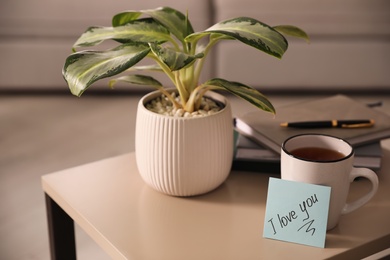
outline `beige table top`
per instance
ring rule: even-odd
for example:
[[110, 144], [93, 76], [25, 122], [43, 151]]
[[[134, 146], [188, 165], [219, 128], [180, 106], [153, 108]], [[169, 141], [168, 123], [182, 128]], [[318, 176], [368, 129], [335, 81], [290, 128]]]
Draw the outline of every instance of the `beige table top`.
[[[213, 192], [201, 196], [186, 198], [172, 197], [158, 193], [144, 184], [137, 171], [134, 153], [127, 154], [43, 176], [42, 181], [44, 191], [53, 199], [114, 259], [282, 259], [321, 259], [333, 257], [343, 259], [359, 258], [390, 247], [390, 140], [382, 141], [384, 156], [382, 172], [378, 173], [380, 181], [379, 190], [371, 202], [351, 214], [343, 216], [338, 226], [327, 233], [325, 249], [262, 238], [268, 180], [271, 175], [259, 172], [243, 172], [233, 171], [226, 182]], [[359, 192], [366, 189], [365, 181], [360, 180], [352, 184], [351, 191], [352, 197], [358, 196]]]

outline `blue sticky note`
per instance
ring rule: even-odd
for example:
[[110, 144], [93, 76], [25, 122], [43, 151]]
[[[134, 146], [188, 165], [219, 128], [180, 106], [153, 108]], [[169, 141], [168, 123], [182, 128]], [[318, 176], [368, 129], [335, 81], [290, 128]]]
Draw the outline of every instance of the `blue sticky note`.
[[273, 239], [325, 248], [326, 231], [329, 207], [331, 187], [318, 185], [290, 181], [274, 178], [270, 178], [269, 181], [263, 237]]

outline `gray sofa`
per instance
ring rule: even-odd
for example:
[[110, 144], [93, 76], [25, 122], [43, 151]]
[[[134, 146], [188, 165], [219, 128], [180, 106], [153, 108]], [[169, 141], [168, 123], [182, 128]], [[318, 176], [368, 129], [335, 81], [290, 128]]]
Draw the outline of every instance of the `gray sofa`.
[[[284, 24], [295, 24], [307, 31], [311, 37], [311, 43], [307, 44], [303, 41], [291, 39], [289, 49], [283, 58], [279, 60], [248, 47], [244, 47], [234, 42], [223, 42], [218, 45], [207, 65], [203, 78], [220, 77], [245, 83], [259, 88], [264, 91], [335, 91], [339, 92], [352, 91], [388, 91], [390, 86], [390, 0], [322, 0], [318, 1], [306, 0], [204, 0], [160, 1], [154, 0], [132, 1], [117, 1], [64, 0], [60, 1], [44, 0], [25, 1], [19, 0], [2, 0], [0, 7], [0, 91], [68, 90], [60, 72], [64, 61], [77, 37], [90, 25], [109, 25], [112, 15], [123, 10], [153, 8], [160, 6], [171, 6], [189, 14], [196, 30], [205, 29], [217, 21], [238, 16], [251, 16], [271, 25]], [[97, 83], [96, 89], [107, 89], [106, 82]]]

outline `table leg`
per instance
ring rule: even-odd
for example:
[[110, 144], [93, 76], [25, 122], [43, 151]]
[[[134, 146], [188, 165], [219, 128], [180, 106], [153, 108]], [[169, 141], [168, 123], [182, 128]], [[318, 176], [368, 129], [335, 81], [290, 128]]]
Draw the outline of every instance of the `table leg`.
[[49, 233], [50, 245], [51, 259], [56, 260], [64, 259], [69, 260], [76, 259], [76, 252], [75, 237], [74, 224], [73, 220], [49, 195], [45, 194], [46, 202], [47, 216]]

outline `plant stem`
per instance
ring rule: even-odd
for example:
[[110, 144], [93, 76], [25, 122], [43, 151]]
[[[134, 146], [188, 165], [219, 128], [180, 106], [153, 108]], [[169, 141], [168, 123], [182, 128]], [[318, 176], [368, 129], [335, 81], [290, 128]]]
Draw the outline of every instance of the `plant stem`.
[[173, 83], [176, 87], [176, 83], [174, 75], [171, 71], [164, 63], [160, 61], [158, 57], [157, 57], [153, 54], [148, 54], [149, 57], [156, 61], [156, 62], [160, 67]]
[[[194, 69], [194, 77], [196, 80], [197, 83], [200, 77], [201, 72], [203, 68], [205, 59], [207, 56], [212, 47], [220, 40], [217, 38], [215, 39], [210, 39], [209, 43], [208, 43], [203, 52], [204, 52], [204, 57], [199, 60]], [[198, 41], [197, 41], [193, 44], [196, 45]]]
[[206, 92], [210, 90], [212, 88], [205, 86], [198, 86], [197, 88], [199, 93], [195, 104], [195, 108], [197, 111], [200, 107], [201, 101]]
[[176, 88], [177, 88], [181, 99], [181, 103], [183, 107], [185, 107], [188, 99], [189, 98], [189, 94], [187, 90], [183, 84], [183, 83], [180, 78], [180, 71], [176, 71], [174, 74], [175, 76]]
[[175, 108], [178, 109], [182, 106], [177, 102], [167, 90], [162, 87], [158, 88], [158, 90], [164, 94], [172, 103]]

